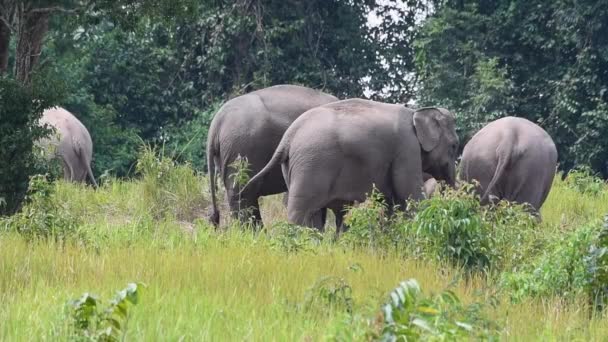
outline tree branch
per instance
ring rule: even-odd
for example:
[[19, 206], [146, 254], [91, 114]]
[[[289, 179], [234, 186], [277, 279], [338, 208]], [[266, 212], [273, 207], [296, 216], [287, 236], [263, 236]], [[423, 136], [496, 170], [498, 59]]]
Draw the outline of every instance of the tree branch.
[[9, 22], [4, 16], [0, 15], [0, 24], [4, 25], [6, 27], [12, 32], [13, 30], [12, 26]]
[[33, 13], [47, 13], [58, 12], [67, 13], [71, 14], [76, 12], [76, 10], [72, 9], [68, 9], [58, 6], [53, 6], [55, 7], [37, 8], [32, 9], [28, 12]]

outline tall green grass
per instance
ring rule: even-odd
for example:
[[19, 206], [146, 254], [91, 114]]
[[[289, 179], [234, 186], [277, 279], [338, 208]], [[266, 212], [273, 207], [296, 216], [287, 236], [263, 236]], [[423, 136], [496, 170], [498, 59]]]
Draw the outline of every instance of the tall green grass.
[[[414, 258], [415, 254], [395, 248], [382, 250], [334, 240], [331, 230], [323, 236], [285, 224], [285, 211], [280, 196], [271, 196], [262, 200], [263, 216], [268, 228], [256, 233], [230, 221], [225, 205], [221, 213], [227, 217], [217, 231], [206, 220], [208, 192], [206, 178], [186, 166], [176, 165], [148, 150], [140, 159], [140, 177], [130, 181], [108, 179], [98, 189], [60, 182], [49, 184], [52, 193], [48, 205], [68, 211], [77, 224], [77, 234], [59, 240], [53, 234], [33, 238], [16, 232], [14, 218], [0, 220], [0, 341], [65, 340], [70, 327], [70, 319], [65, 303], [88, 291], [107, 298], [130, 282], [146, 282], [139, 304], [131, 308], [126, 340], [202, 340], [269, 341], [364, 340], [369, 332], [378, 330], [381, 308], [390, 293], [403, 279], [415, 278], [427, 294], [440, 292], [452, 284], [454, 292], [464, 303], [498, 301], [497, 306], [487, 306], [483, 313], [500, 327], [500, 338], [507, 340], [604, 340], [608, 333], [608, 321], [600, 315], [589, 319], [587, 299], [580, 292], [569, 296], [559, 293], [542, 296], [523, 296], [515, 303], [498, 278], [477, 272], [465, 277], [461, 269], [442, 259]], [[597, 224], [608, 211], [608, 192], [603, 184], [600, 192], [586, 192], [556, 177], [552, 191], [541, 212], [543, 221], [534, 227], [536, 239], [553, 242], [588, 225]], [[332, 305], [323, 299], [311, 300], [328, 276], [351, 289], [349, 305]], [[536, 259], [552, 251], [540, 249], [528, 260], [532, 269]], [[505, 248], [505, 253], [519, 253], [516, 249]]]

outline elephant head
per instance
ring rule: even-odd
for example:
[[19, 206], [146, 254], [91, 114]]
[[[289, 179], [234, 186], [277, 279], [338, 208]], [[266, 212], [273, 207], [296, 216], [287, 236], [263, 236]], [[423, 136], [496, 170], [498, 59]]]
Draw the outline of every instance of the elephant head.
[[444, 108], [428, 107], [419, 109], [414, 112], [413, 121], [416, 134], [421, 147], [422, 157], [422, 168], [424, 173], [430, 174], [434, 179], [446, 181], [449, 185], [454, 186], [456, 180], [455, 163], [457, 156], [457, 151], [459, 140], [455, 128], [455, 118], [453, 114]]

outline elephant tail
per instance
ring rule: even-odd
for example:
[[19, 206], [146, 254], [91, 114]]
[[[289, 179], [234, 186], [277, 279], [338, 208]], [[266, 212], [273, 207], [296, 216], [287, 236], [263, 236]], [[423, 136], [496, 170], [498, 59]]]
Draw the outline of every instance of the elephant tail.
[[503, 177], [506, 168], [511, 158], [512, 151], [510, 143], [506, 142], [500, 144], [496, 150], [498, 158], [497, 166], [494, 174], [481, 200], [482, 203], [489, 198], [491, 192], [494, 188], [499, 179]]
[[98, 188], [98, 184], [95, 179], [91, 168], [90, 165], [90, 163], [85, 163], [87, 168], [87, 173], [94, 187], [94, 188]]
[[207, 147], [207, 158], [209, 181], [211, 196], [212, 212], [210, 216], [210, 220], [214, 226], [218, 227], [220, 219], [220, 213], [217, 206], [216, 189], [217, 184], [216, 181], [216, 170], [215, 159], [219, 152], [219, 149], [216, 143], [216, 139], [215, 129], [210, 128], [208, 136]]
[[[98, 184], [96, 181], [92, 171], [91, 166], [90, 167], [91, 161], [86, 157], [87, 153], [83, 151], [83, 147], [80, 140], [73, 138], [72, 139], [72, 143], [74, 147], [76, 153], [81, 163], [85, 165], [87, 175], [91, 181], [92, 185], [95, 187], [93, 188], [98, 188]], [[73, 170], [72, 172], [72, 177], [73, 175]]]
[[286, 132], [278, 146], [269, 162], [254, 176], [241, 188], [240, 195], [241, 195], [249, 188], [256, 185], [263, 180], [266, 175], [277, 165], [280, 164], [286, 160], [286, 153], [289, 149], [289, 143], [288, 132]]

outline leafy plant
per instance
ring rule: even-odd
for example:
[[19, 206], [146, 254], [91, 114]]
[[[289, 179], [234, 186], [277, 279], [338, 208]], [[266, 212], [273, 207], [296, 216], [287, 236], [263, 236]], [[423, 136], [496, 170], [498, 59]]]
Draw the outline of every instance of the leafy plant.
[[229, 176], [232, 180], [233, 184], [233, 187], [237, 189], [243, 186], [248, 182], [250, 178], [250, 174], [251, 170], [249, 169], [249, 165], [247, 157], [244, 157], [239, 154], [237, 157], [229, 166], [233, 171]]
[[148, 145], [142, 145], [136, 167], [137, 172], [143, 176], [143, 196], [147, 199], [146, 204], [153, 217], [158, 218], [173, 215], [179, 219], [191, 221], [196, 217], [206, 203], [203, 197], [204, 190], [198, 176], [188, 164], [179, 165], [170, 157], [165, 155], [164, 151]]
[[589, 296], [593, 308], [598, 311], [602, 311], [608, 303], [608, 214], [604, 219], [604, 223], [595, 241], [589, 248], [588, 254], [583, 259], [588, 276], [585, 288]]
[[270, 234], [271, 238], [270, 243], [272, 247], [283, 251], [287, 253], [296, 253], [304, 251], [314, 251], [314, 247], [319, 245], [323, 237], [319, 231], [313, 228], [304, 227], [284, 222], [279, 222], [272, 225], [270, 229]]
[[565, 182], [568, 187], [577, 191], [581, 193], [590, 195], [595, 196], [599, 195], [604, 189], [604, 183], [598, 175], [594, 173], [590, 167], [586, 166], [576, 166], [573, 170], [569, 171], [567, 176]]
[[129, 283], [126, 288], [118, 292], [106, 308], [101, 308], [101, 302], [98, 297], [87, 293], [83, 294], [80, 298], [69, 302], [70, 315], [72, 320], [71, 331], [71, 339], [75, 340], [98, 341], [109, 342], [118, 341], [122, 341], [126, 335], [130, 316], [129, 313], [131, 306], [139, 304], [141, 288], [146, 284], [138, 283]]
[[[61, 83], [56, 81], [51, 73], [36, 73], [31, 86], [25, 86], [16, 81], [5, 76], [0, 72], [0, 161], [0, 198], [4, 199], [0, 209], [0, 215], [14, 214], [22, 205], [28, 188], [30, 177], [36, 174], [48, 172], [46, 160], [36, 153], [35, 142], [48, 135], [51, 131], [39, 125], [39, 121], [45, 108], [49, 108], [58, 102], [63, 96]], [[48, 82], [55, 84], [53, 87], [47, 87]]]
[[597, 223], [590, 223], [573, 231], [553, 237], [537, 256], [529, 258], [527, 262], [521, 264], [517, 270], [503, 274], [501, 278], [501, 286], [509, 291], [512, 301], [516, 302], [526, 297], [537, 297], [559, 295], [564, 298], [572, 299], [579, 295], [588, 295], [601, 301], [604, 296], [602, 282], [605, 278], [604, 274], [606, 265], [604, 246], [605, 242], [604, 238], [599, 238], [602, 225]]
[[498, 326], [482, 316], [484, 305], [480, 303], [474, 303], [467, 306], [463, 305], [457, 295], [450, 290], [446, 290], [439, 294], [431, 297], [425, 297], [416, 279], [410, 279], [403, 282], [391, 292], [389, 302], [382, 307], [382, 323], [380, 340], [384, 341], [435, 340], [452, 340], [475, 339], [498, 340]]
[[344, 278], [332, 276], [326, 276], [321, 278], [307, 291], [304, 306], [308, 310], [315, 308], [322, 310], [328, 308], [336, 310], [342, 310], [352, 315], [353, 308], [352, 288]]
[[78, 227], [80, 223], [78, 219], [72, 215], [68, 208], [56, 198], [55, 189], [55, 184], [49, 182], [46, 175], [36, 175], [31, 178], [26, 198], [26, 203], [20, 212], [4, 220], [4, 229], [10, 231], [15, 231], [29, 239], [53, 237], [58, 240], [62, 240], [78, 235]]
[[493, 260], [495, 251], [492, 247], [492, 227], [484, 218], [482, 214], [483, 210], [475, 193], [472, 185], [465, 184], [458, 190], [447, 189], [442, 196], [436, 196], [421, 202], [418, 207], [419, 208], [410, 228], [417, 238], [416, 242], [420, 243], [440, 259], [445, 259], [468, 269], [484, 270], [489, 268]]
[[232, 185], [234, 190], [239, 192], [238, 195], [239, 217], [246, 218], [251, 224], [252, 222], [251, 208], [245, 208], [241, 207], [241, 197], [240, 190], [249, 180], [251, 171], [249, 167], [249, 163], [247, 157], [244, 157], [239, 154], [235, 160], [227, 166], [233, 171], [229, 175], [229, 179], [232, 179], [233, 185]]
[[398, 223], [403, 221], [401, 216], [391, 215], [396, 209], [390, 210], [382, 193], [374, 187], [371, 193], [365, 201], [349, 209], [345, 217], [344, 223], [349, 227], [348, 231], [341, 237], [341, 244], [353, 247], [364, 247], [376, 250], [385, 250], [402, 246], [406, 238], [403, 230]]

